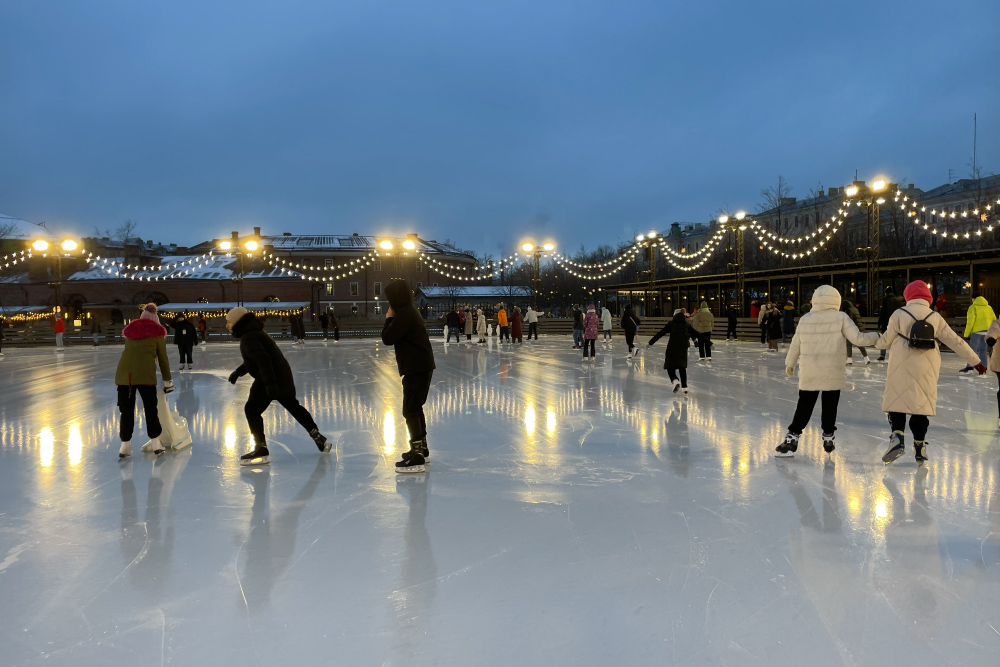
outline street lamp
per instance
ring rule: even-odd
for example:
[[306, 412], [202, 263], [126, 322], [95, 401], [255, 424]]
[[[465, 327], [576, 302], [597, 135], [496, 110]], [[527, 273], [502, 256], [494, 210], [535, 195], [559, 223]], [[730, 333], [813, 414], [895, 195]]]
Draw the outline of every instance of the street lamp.
[[540, 259], [543, 254], [550, 253], [555, 250], [555, 246], [552, 242], [547, 242], [540, 246], [529, 241], [522, 244], [521, 248], [524, 253], [532, 256], [532, 283], [533, 309], [538, 311], [538, 294], [541, 288], [540, 269]]
[[[736, 297], [739, 304], [738, 309], [741, 317], [746, 309], [745, 299], [745, 265], [744, 242], [745, 231], [749, 226], [745, 223], [746, 211], [740, 210], [734, 214], [735, 222], [734, 226], [730, 227], [730, 231], [734, 234], [734, 242], [736, 254], [735, 262], [728, 265], [728, 269], [735, 273]], [[718, 219], [719, 223], [725, 225], [733, 220], [727, 215], [721, 215]]]
[[[56, 264], [56, 278], [54, 282], [50, 283], [54, 290], [55, 306], [62, 306], [61, 292], [62, 276], [62, 258], [65, 256], [70, 257], [79, 247], [79, 243], [74, 239], [70, 238], [66, 238], [58, 245], [58, 251], [52, 253]], [[37, 239], [30, 245], [36, 252], [46, 253], [50, 250], [50, 245], [48, 241], [44, 239]]]
[[232, 231], [231, 239], [220, 241], [218, 245], [219, 249], [228, 253], [236, 253], [238, 260], [239, 274], [238, 278], [233, 280], [237, 286], [237, 305], [242, 307], [244, 303], [243, 294], [243, 285], [245, 272], [244, 259], [244, 255], [251, 257], [260, 247], [260, 243], [256, 234], [244, 237], [240, 237], [238, 231]]
[[868, 192], [862, 194], [857, 184], [850, 185], [845, 191], [849, 197], [856, 197], [860, 195], [858, 202], [866, 206], [867, 228], [867, 246], [857, 249], [858, 254], [864, 257], [866, 261], [866, 269], [867, 291], [866, 300], [868, 312], [873, 312], [878, 303], [878, 289], [880, 278], [880, 206], [885, 203], [885, 199], [878, 194], [886, 189], [887, 183], [884, 178], [878, 177], [873, 182]]

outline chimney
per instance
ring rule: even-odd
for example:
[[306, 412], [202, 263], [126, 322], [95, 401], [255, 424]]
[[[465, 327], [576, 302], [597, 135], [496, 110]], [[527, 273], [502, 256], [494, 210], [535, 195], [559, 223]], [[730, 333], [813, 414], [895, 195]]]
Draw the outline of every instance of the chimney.
[[820, 198], [821, 198], [825, 196], [823, 187], [818, 190], [817, 197]]
[[910, 182], [907, 186], [907, 189], [910, 190], [915, 190], [915, 184], [911, 183]]
[[283, 236], [287, 237], [293, 235], [289, 232], [283, 232]]
[[261, 230], [262, 229], [258, 226], [253, 227], [253, 232], [255, 236], [260, 236]]
[[415, 233], [408, 233], [405, 237], [409, 240], [417, 241], [419, 236]]

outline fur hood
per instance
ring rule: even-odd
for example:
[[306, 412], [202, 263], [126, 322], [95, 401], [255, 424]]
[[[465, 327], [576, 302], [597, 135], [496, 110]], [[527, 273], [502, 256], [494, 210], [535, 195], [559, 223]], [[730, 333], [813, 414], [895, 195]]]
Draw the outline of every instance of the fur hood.
[[263, 322], [258, 319], [253, 313], [248, 313], [240, 318], [232, 327], [232, 334], [234, 338], [239, 339], [248, 332], [263, 330]]
[[158, 337], [166, 337], [167, 333], [166, 329], [160, 324], [151, 320], [145, 319], [136, 319], [131, 322], [124, 328], [122, 333], [125, 338], [135, 340]]

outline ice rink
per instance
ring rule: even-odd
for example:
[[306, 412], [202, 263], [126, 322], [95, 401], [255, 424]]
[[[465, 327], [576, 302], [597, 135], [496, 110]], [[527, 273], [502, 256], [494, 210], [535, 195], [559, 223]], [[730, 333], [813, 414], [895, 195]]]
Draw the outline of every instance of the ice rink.
[[275, 404], [266, 415], [272, 465], [241, 469], [236, 458], [249, 448], [242, 408], [250, 378], [233, 387], [225, 379], [239, 363], [236, 344], [214, 343], [195, 350], [196, 371], [177, 374], [170, 402], [191, 423], [194, 446], [156, 459], [137, 450], [147, 437], [140, 419], [131, 462], [119, 465], [114, 370], [122, 348], [7, 349], [0, 370], [0, 665], [17, 665], [462, 665], [906, 665], [998, 665], [1000, 653], [1000, 440], [997, 432], [996, 377], [959, 378], [957, 356], [945, 354], [937, 416], [931, 423], [928, 465], [916, 467], [908, 432], [906, 456], [887, 468], [880, 461], [889, 434], [880, 405], [885, 366], [853, 366], [842, 401], [836, 453], [823, 454], [816, 413], [793, 460], [771, 456], [791, 418], [798, 389], [783, 371], [784, 354], [767, 356], [756, 343], [717, 344], [711, 368], [690, 362], [691, 396], [673, 395], [662, 367], [663, 342], [629, 365], [621, 336], [586, 366], [567, 337], [507, 348], [434, 342], [438, 365], [427, 407], [431, 459], [427, 475], [396, 476], [393, 464], [407, 444], [393, 353], [372, 339], [282, 347], [296, 373], [299, 396], [336, 448], [321, 456], [306, 433]]

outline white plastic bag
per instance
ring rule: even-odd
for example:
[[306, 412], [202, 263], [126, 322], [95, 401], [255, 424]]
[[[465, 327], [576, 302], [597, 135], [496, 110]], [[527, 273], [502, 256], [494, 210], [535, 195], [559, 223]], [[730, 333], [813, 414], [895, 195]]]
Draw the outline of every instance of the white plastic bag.
[[[157, 409], [162, 431], [159, 439], [164, 446], [173, 450], [179, 450], [192, 445], [192, 439], [186, 419], [178, 414], [176, 410], [171, 408], [166, 399], [166, 395], [161, 389], [157, 389]], [[142, 451], [150, 451], [149, 442], [142, 446]]]

